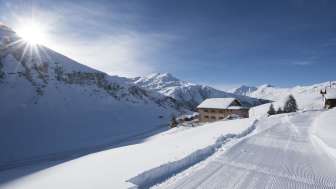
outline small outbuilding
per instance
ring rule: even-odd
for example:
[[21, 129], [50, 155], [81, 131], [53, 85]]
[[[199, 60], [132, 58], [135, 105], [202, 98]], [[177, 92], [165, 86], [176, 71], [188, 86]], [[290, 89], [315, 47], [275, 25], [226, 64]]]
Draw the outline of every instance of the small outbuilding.
[[197, 109], [199, 114], [199, 118], [200, 122], [211, 122], [219, 120], [233, 116], [244, 118], [248, 118], [249, 116], [249, 108], [245, 107], [243, 107], [241, 103], [238, 99], [232, 98], [209, 98], [205, 100], [201, 103], [201, 104], [197, 106]]
[[323, 102], [324, 108], [329, 109], [336, 107], [336, 88], [326, 88], [325, 90], [321, 90], [321, 93], [323, 98]]

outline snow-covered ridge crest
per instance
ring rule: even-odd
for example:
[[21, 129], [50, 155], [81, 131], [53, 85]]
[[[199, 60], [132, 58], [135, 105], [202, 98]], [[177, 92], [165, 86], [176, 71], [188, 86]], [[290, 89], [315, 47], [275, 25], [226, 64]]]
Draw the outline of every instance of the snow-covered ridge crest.
[[208, 98], [221, 98], [225, 97], [236, 98], [240, 100], [244, 106], [253, 106], [262, 104], [266, 102], [266, 101], [254, 98], [244, 96], [218, 90], [209, 86], [196, 84], [186, 81], [180, 80], [168, 73], [155, 73], [147, 76], [139, 77], [133, 79], [134, 83], [140, 86], [173, 98], [182, 104], [194, 109], [204, 100]]

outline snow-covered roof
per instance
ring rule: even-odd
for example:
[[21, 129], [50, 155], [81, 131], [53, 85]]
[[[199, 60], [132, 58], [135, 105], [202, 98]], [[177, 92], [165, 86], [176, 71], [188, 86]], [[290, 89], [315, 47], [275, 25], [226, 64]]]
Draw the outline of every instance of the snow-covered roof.
[[[196, 107], [199, 108], [204, 108], [221, 109], [228, 109], [233, 103], [233, 102], [238, 99], [232, 98], [209, 98], [205, 100], [202, 103]], [[233, 106], [237, 106], [236, 104]]]
[[326, 88], [326, 93], [325, 98], [328, 99], [336, 99], [336, 88], [328, 88], [327, 90]]

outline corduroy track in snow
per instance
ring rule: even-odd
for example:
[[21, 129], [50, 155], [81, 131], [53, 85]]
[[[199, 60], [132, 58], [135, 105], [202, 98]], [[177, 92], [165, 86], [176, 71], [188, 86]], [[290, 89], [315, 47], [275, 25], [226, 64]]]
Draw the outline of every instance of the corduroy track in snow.
[[209, 189], [216, 188], [221, 189], [225, 188], [240, 189], [253, 188], [257, 189], [264, 188], [268, 188], [272, 189], [277, 188], [281, 189], [286, 188], [336, 188], [336, 164], [327, 154], [314, 144], [309, 135], [309, 130], [312, 124], [312, 117], [311, 113], [302, 113], [289, 116], [285, 116], [279, 120], [279, 124], [271, 128], [261, 132], [242, 141], [235, 145], [230, 149], [216, 158], [209, 160], [204, 167], [178, 177], [160, 185], [159, 188], [181, 188], [185, 189], [192, 188], [205, 188]]

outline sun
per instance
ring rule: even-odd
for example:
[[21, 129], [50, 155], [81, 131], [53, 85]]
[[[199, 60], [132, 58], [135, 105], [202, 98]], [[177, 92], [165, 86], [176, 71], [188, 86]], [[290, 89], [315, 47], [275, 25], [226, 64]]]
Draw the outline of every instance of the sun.
[[16, 29], [16, 32], [18, 35], [20, 37], [25, 41], [30, 44], [34, 45], [39, 44], [45, 44], [47, 40], [46, 32], [43, 26], [43, 25], [33, 21], [29, 21], [31, 22], [26, 22], [20, 26]]

